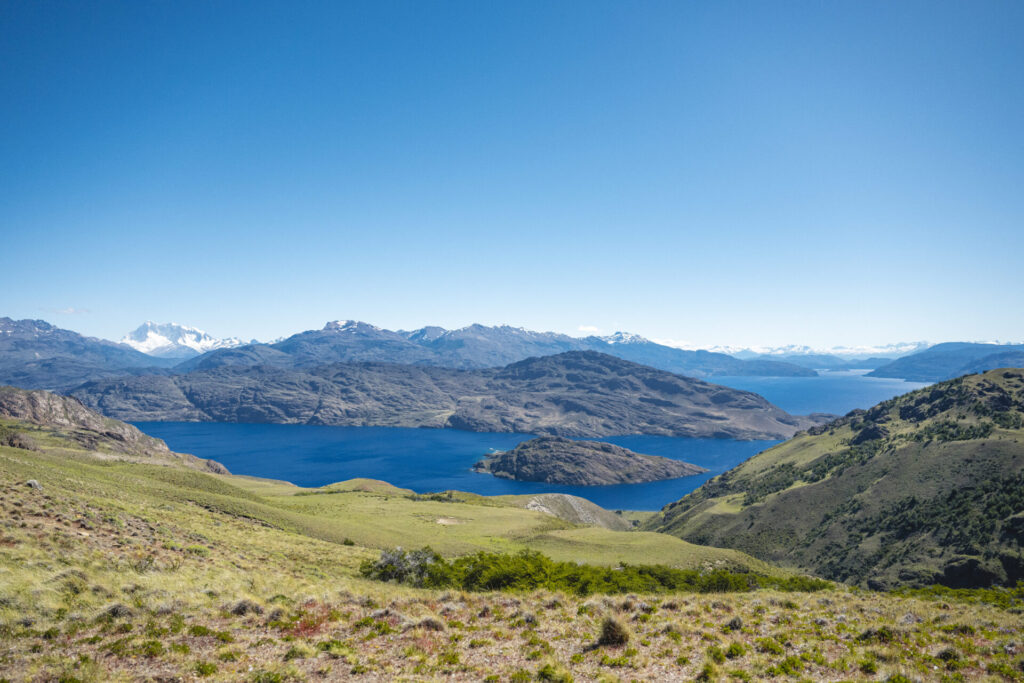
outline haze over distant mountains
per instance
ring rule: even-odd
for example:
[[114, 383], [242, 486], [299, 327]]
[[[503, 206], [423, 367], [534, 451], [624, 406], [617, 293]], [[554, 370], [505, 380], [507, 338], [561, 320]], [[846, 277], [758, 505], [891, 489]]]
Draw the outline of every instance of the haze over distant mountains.
[[1024, 366], [1024, 344], [994, 344], [984, 343], [950, 342], [935, 345], [919, 353], [897, 359], [874, 370], [869, 376], [877, 377], [900, 378], [913, 381], [936, 382], [968, 374], [982, 372], [997, 368]]
[[[783, 357], [834, 356], [848, 361], [874, 357], [893, 359], [921, 351], [929, 347], [931, 343], [924, 341], [902, 342], [880, 345], [868, 345], [817, 347], [795, 344], [774, 347], [768, 346], [745, 347], [741, 346], [710, 346], [706, 350], [724, 353], [743, 359], [766, 357], [778, 358]], [[679, 345], [678, 348], [690, 348], [686, 345]], [[673, 346], [677, 346], [669, 342], [661, 342]]]
[[[528, 358], [582, 350], [596, 351], [674, 373], [705, 378], [728, 376], [813, 377], [820, 370], [872, 370], [870, 376], [899, 378], [917, 381], [937, 381], [965, 373], [1023, 364], [1024, 344], [947, 343], [925, 348], [924, 341], [878, 347], [838, 347], [823, 350], [802, 346], [732, 350], [741, 358], [717, 351], [679, 348], [621, 331], [609, 336], [574, 337], [554, 332], [536, 332], [514, 327], [473, 325], [453, 330], [430, 326], [411, 331], [391, 331], [360, 321], [334, 321], [317, 330], [309, 330], [267, 343], [216, 338], [194, 327], [172, 323], [146, 323], [122, 338], [122, 344], [90, 337], [56, 327], [44, 321], [0, 318], [0, 381], [22, 387], [65, 391], [91, 380], [143, 374], [180, 373], [231, 366], [303, 369], [334, 362], [375, 362], [468, 369], [501, 367]], [[900, 358], [893, 357], [905, 351], [914, 351]]]

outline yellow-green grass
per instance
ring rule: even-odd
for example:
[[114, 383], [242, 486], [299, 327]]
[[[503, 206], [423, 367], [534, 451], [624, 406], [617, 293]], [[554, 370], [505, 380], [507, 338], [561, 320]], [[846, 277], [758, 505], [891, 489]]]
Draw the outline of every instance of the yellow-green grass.
[[654, 510], [620, 510], [622, 511], [615, 511], [628, 521], [633, 522], [638, 525], [642, 524], [658, 514], [658, 511]]
[[[0, 677], [18, 681], [51, 680], [113, 681], [164, 678], [219, 680], [479, 680], [564, 671], [577, 679], [693, 680], [710, 664], [720, 678], [779, 679], [779, 666], [800, 667], [797, 676], [826, 680], [863, 678], [865, 662], [877, 668], [876, 679], [898, 672], [924, 681], [958, 673], [969, 680], [1014, 680], [1018, 657], [1006, 649], [1024, 626], [1020, 613], [977, 604], [880, 595], [842, 589], [807, 595], [759, 591], [750, 594], [577, 597], [544, 593], [522, 595], [442, 593], [362, 580], [357, 566], [394, 541], [415, 548], [431, 533], [431, 544], [452, 551], [500, 542], [510, 549], [531, 547], [557, 559], [706, 566], [731, 560], [761, 571], [767, 567], [738, 553], [702, 548], [656, 534], [573, 527], [541, 513], [489, 502], [414, 500], [387, 487], [336, 493], [312, 493], [279, 482], [213, 475], [171, 467], [98, 460], [72, 448], [40, 453], [0, 447]], [[622, 621], [632, 635], [626, 646], [594, 647], [603, 619]], [[896, 640], [860, 639], [864, 632], [889, 627]], [[344, 544], [372, 530], [396, 536]], [[260, 613], [234, 614], [241, 600], [248, 600]], [[726, 652], [733, 643], [735, 656], [718, 663], [715, 648]], [[428, 618], [442, 630], [415, 627]], [[41, 482], [42, 491], [24, 485], [29, 478]], [[437, 524], [437, 519], [465, 520], [463, 524]], [[937, 657], [952, 648], [956, 661]], [[758, 643], [771, 641], [774, 651], [763, 651]]]

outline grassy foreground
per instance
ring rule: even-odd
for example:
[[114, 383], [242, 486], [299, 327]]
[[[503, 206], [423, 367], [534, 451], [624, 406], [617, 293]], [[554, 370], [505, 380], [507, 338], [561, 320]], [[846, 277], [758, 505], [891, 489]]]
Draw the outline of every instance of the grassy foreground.
[[[476, 593], [419, 589], [361, 578], [358, 567], [392, 545], [431, 546], [447, 558], [479, 551], [539, 550], [556, 560], [614, 566], [622, 561], [664, 564], [683, 569], [748, 569], [785, 575], [739, 553], [694, 546], [664, 535], [577, 526], [509, 502], [464, 495], [423, 499], [378, 482], [356, 481], [313, 492], [281, 483], [92, 456], [50, 435], [40, 451], [0, 447], [0, 681], [233, 680], [262, 681], [355, 679], [368, 680], [621, 680], [884, 679], [897, 674], [916, 680], [1024, 680], [1020, 600], [1001, 605], [959, 600], [956, 593], [919, 597], [852, 591], [841, 587], [818, 593], [772, 592], [595, 596], [584, 598], [558, 592]], [[597, 644], [610, 619], [626, 636]]]

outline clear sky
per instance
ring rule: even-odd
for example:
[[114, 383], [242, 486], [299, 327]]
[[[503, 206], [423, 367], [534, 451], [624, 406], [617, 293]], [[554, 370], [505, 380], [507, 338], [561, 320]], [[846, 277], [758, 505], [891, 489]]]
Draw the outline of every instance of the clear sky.
[[0, 316], [39, 318], [92, 335], [117, 338], [147, 319], [193, 324], [217, 335], [269, 338], [351, 317], [391, 328], [503, 323], [564, 332], [629, 330], [650, 337], [704, 344], [874, 344], [904, 340], [1024, 340], [1024, 2], [664, 2], [335, 2], [8, 1], [0, 3]]

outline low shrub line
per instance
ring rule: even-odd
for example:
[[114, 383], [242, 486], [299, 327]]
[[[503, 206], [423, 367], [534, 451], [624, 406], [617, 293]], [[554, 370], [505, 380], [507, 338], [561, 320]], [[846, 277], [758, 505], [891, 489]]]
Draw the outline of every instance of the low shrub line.
[[615, 568], [555, 561], [538, 552], [524, 551], [514, 554], [480, 552], [448, 561], [429, 548], [412, 551], [397, 548], [383, 551], [379, 559], [365, 561], [361, 567], [362, 576], [381, 581], [391, 581], [426, 588], [444, 588], [471, 591], [529, 591], [541, 589], [571, 593], [578, 595], [602, 594], [684, 592], [704, 593], [723, 592], [743, 592], [761, 588], [806, 592], [827, 589], [832, 585], [825, 581], [799, 576], [781, 578], [752, 573], [717, 569], [706, 571], [677, 569], [663, 565], [637, 565], [623, 564]]

